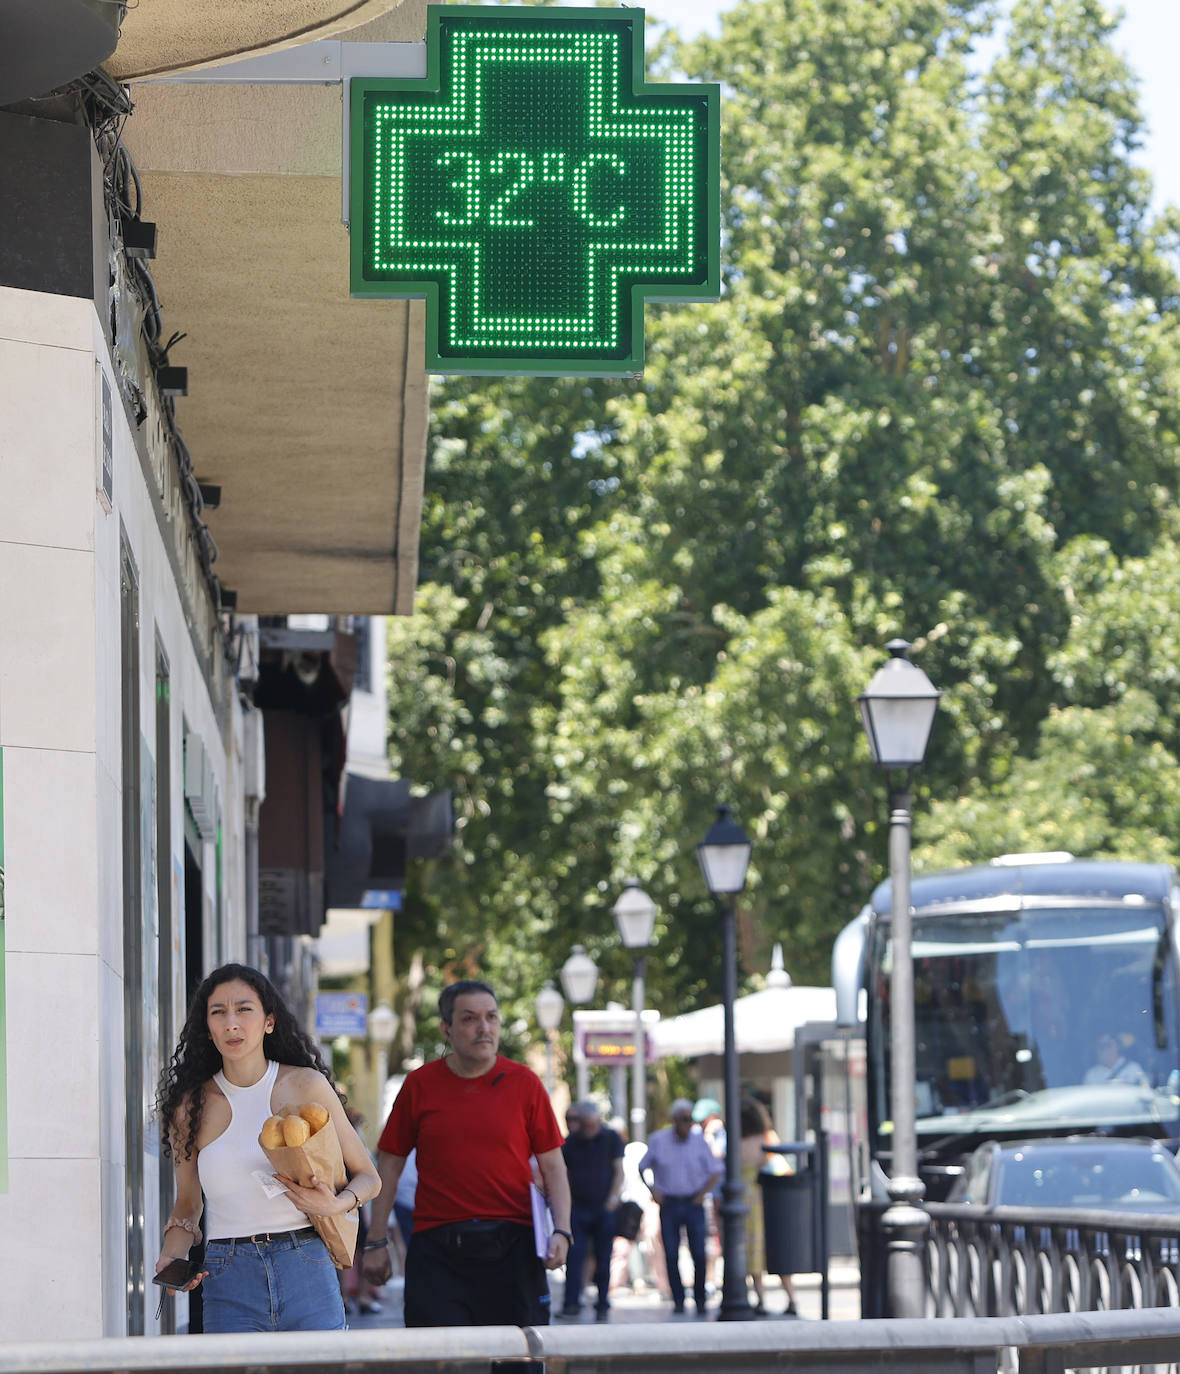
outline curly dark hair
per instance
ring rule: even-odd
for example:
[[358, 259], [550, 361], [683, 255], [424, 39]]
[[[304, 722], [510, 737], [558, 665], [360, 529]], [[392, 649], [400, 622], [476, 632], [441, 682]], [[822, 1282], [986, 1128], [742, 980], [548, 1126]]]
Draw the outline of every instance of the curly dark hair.
[[274, 1017], [274, 1027], [265, 1040], [266, 1057], [279, 1063], [315, 1068], [333, 1084], [330, 1068], [325, 1064], [314, 1041], [302, 1029], [271, 982], [261, 972], [249, 966], [231, 963], [214, 970], [201, 982], [192, 997], [176, 1049], [160, 1077], [155, 1108], [164, 1127], [162, 1149], [169, 1157], [173, 1152], [171, 1127], [181, 1106], [188, 1099], [188, 1135], [182, 1146], [183, 1158], [192, 1158], [202, 1116], [206, 1084], [222, 1067], [222, 1058], [212, 1042], [206, 1022], [209, 997], [218, 986], [237, 979], [249, 985], [258, 996], [265, 1014]]
[[741, 1137], [762, 1136], [771, 1128], [771, 1118], [764, 1104], [755, 1097], [747, 1095], [740, 1101], [740, 1121]]

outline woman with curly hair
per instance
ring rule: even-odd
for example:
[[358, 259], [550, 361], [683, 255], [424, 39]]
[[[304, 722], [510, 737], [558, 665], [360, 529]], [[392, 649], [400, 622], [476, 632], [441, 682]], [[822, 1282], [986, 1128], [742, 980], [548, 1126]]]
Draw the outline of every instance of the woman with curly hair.
[[[335, 1265], [309, 1218], [350, 1212], [378, 1193], [380, 1185], [373, 1162], [348, 1118], [314, 1042], [304, 1033], [270, 981], [253, 967], [230, 963], [212, 972], [195, 991], [176, 1050], [161, 1077], [157, 1105], [164, 1128], [163, 1149], [173, 1158], [177, 1202], [165, 1226], [157, 1273], [200, 1239], [202, 1212], [208, 1238], [203, 1269], [181, 1292], [202, 1283], [205, 1332], [345, 1329], [346, 1321]], [[337, 1193], [325, 1179], [304, 1186], [274, 1172], [257, 1141], [267, 1117], [314, 1101], [327, 1109], [339, 1138], [350, 1181]], [[274, 1179], [285, 1189], [272, 1196], [267, 1184]]]

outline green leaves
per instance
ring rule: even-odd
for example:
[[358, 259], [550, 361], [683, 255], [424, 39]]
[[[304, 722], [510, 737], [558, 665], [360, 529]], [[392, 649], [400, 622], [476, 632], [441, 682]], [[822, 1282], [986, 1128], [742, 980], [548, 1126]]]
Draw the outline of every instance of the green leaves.
[[648, 369], [638, 382], [446, 381], [436, 392], [418, 618], [391, 626], [391, 746], [398, 766], [423, 786], [455, 786], [462, 824], [455, 856], [423, 874], [423, 899], [441, 914], [449, 949], [502, 976], [522, 1015], [577, 939], [604, 967], [603, 997], [627, 998], [629, 968], [608, 911], [625, 877], [636, 875], [661, 907], [650, 984], [653, 1003], [672, 1013], [718, 994], [717, 922], [692, 852], [722, 799], [756, 842], [742, 922], [744, 969], [758, 975], [779, 940], [796, 982], [827, 982], [831, 940], [884, 871], [885, 786], [869, 765], [854, 702], [894, 634], [915, 640], [915, 657], [946, 694], [915, 808], [918, 863], [957, 862], [1030, 847], [1145, 857], [1170, 853], [1176, 827], [1176, 630], [1180, 601], [1175, 497], [1180, 428], [1175, 225], [1151, 226], [1145, 180], [1129, 161], [1139, 129], [1133, 80], [1110, 45], [1111, 19], [1090, 0], [1021, 0], [990, 70], [968, 55], [993, 22], [988, 6], [939, 0], [745, 0], [726, 15], [723, 38], [667, 47], [668, 73], [724, 82], [722, 302], [648, 312]]

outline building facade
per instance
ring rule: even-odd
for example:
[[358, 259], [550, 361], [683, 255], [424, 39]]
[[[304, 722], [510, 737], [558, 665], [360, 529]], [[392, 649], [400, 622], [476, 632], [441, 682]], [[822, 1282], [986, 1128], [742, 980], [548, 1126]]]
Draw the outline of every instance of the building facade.
[[[55, 0], [28, 9], [29, 24], [0, 57], [0, 1235], [0, 1340], [95, 1337], [174, 1329], [173, 1304], [158, 1318], [152, 1276], [173, 1186], [152, 1103], [193, 986], [218, 963], [240, 959], [266, 967], [303, 1011], [315, 995], [313, 941], [324, 915], [325, 821], [345, 757], [331, 755], [351, 687], [356, 615], [405, 614], [413, 607], [427, 394], [409, 305], [354, 313], [348, 300], [347, 229], [339, 220], [340, 167], [323, 138], [323, 91], [159, 83], [217, 59], [327, 37], [359, 24], [368, 39], [422, 38], [425, 4], [246, 3], [207, 15], [168, 0], [136, 9], [97, 0]], [[269, 284], [247, 266], [269, 194], [304, 228], [268, 257], [285, 277]], [[369, 395], [341, 391], [357, 329], [383, 381]], [[307, 815], [301, 837], [264, 821], [280, 783], [284, 807]], [[282, 137], [251, 137], [266, 102], [282, 107]], [[198, 105], [210, 136], [194, 140], [190, 118]], [[326, 627], [311, 633], [293, 616], [316, 613]]]

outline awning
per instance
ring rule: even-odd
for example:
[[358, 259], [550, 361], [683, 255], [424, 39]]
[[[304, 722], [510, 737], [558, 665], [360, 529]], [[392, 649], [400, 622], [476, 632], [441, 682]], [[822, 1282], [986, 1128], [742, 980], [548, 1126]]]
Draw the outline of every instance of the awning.
[[[829, 987], [792, 987], [770, 987], [737, 999], [734, 1006], [736, 1044], [739, 1053], [772, 1053], [792, 1049], [796, 1028], [813, 1021], [835, 1021], [835, 991]], [[672, 1018], [662, 1019], [651, 1031], [652, 1044], [659, 1055], [691, 1057], [708, 1054], [722, 1054], [724, 1047], [723, 1005], [718, 1004]]]

